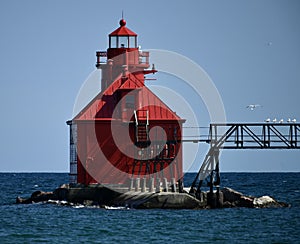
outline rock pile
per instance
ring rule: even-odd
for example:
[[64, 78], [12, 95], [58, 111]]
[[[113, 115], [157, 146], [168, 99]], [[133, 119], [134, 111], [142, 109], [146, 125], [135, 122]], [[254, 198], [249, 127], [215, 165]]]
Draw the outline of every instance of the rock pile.
[[62, 185], [53, 192], [35, 191], [27, 200], [17, 196], [16, 203], [19, 204], [27, 204], [41, 202], [56, 203], [59, 205], [67, 205], [72, 206], [77, 204], [81, 204], [85, 206], [100, 206], [104, 205], [111, 206], [139, 208], [148, 208], [146, 209], [159, 208], [186, 209], [221, 208], [228, 208], [239, 207], [256, 208], [279, 207], [288, 207], [288, 204], [276, 201], [275, 199], [269, 196], [255, 197], [243, 195], [243, 194], [230, 188], [225, 187], [217, 193], [202, 192], [200, 198], [192, 194], [184, 193], [163, 192], [153, 193], [146, 193], [128, 192], [121, 194], [102, 186], [94, 187], [81, 187], [73, 188], [68, 185]]
[[289, 205], [285, 203], [276, 201], [275, 199], [269, 196], [256, 197], [250, 196], [246, 196], [241, 193], [230, 188], [224, 187], [221, 191], [223, 195], [223, 207], [240, 207], [257, 208], [278, 207], [288, 207]]

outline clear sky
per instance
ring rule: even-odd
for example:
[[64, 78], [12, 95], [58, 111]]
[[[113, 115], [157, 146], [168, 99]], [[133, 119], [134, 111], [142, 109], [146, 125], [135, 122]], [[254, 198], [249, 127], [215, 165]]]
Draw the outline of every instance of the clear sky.
[[[69, 131], [65, 122], [71, 118], [74, 101], [81, 86], [89, 74], [95, 70], [95, 50], [106, 50], [108, 43], [107, 35], [117, 27], [123, 10], [128, 27], [139, 35], [139, 43], [143, 49], [165, 49], [179, 53], [191, 59], [202, 67], [212, 79], [222, 98], [228, 122], [263, 122], [267, 117], [280, 119], [295, 118], [300, 122], [299, 96], [300, 88], [300, 2], [296, 0], [206, 1], [123, 1], [25, 0], [0, 0], [0, 107], [1, 111], [0, 144], [0, 171], [29, 172], [34, 171], [57, 172], [69, 172]], [[221, 157], [221, 171], [300, 171], [300, 151], [224, 151]], [[169, 87], [176, 86], [176, 80], [158, 73], [156, 84], [164, 84]], [[197, 171], [207, 151], [207, 145], [200, 145], [201, 154], [191, 171]], [[203, 110], [203, 116], [200, 120], [202, 126], [207, 126], [210, 122], [204, 106], [199, 101], [199, 110]], [[260, 104], [264, 106], [254, 111], [247, 110], [245, 106], [252, 103]]]

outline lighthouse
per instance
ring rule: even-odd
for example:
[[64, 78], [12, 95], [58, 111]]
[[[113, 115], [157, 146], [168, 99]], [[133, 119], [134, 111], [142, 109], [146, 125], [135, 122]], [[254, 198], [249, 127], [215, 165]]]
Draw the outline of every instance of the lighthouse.
[[142, 51], [138, 44], [138, 35], [128, 28], [125, 19], [120, 19], [119, 27], [108, 35], [108, 47], [106, 51], [96, 51], [96, 68], [101, 70], [101, 90], [76, 116], [67, 122], [70, 129], [70, 183], [86, 185], [98, 184], [117, 185], [127, 187], [132, 181], [141, 179], [145, 182], [155, 182], [159, 185], [165, 184], [165, 186], [176, 184], [180, 186], [183, 174], [182, 159], [182, 126], [185, 120], [181, 118], [145, 85], [145, 79], [146, 75], [156, 73], [154, 65], [150, 65], [150, 52]]

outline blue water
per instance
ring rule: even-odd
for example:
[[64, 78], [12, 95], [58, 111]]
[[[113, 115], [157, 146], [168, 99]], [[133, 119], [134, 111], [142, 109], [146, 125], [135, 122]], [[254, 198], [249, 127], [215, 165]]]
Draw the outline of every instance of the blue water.
[[[76, 208], [42, 203], [26, 205], [18, 205], [14, 204], [16, 196], [29, 197], [32, 192], [36, 190], [51, 191], [60, 185], [68, 181], [68, 175], [55, 173], [0, 173], [0, 243], [91, 243], [139, 243], [143, 242], [158, 243], [238, 243], [242, 242], [253, 243], [299, 243], [300, 223], [300, 173], [221, 173], [222, 186], [228, 186], [246, 194], [258, 196], [270, 195], [281, 201], [291, 203], [291, 208], [257, 209], [238, 208], [210, 210], [142, 210], [126, 209], [110, 210], [95, 208]], [[192, 181], [194, 174], [188, 174], [185, 178], [185, 185]]]

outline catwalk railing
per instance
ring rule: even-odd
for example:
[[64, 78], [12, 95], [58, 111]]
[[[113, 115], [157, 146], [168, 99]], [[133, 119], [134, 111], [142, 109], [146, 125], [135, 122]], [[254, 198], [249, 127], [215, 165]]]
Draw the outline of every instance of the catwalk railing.
[[238, 123], [236, 124], [232, 123], [227, 124], [210, 124], [209, 135], [208, 140], [213, 147], [221, 147], [224, 149], [300, 149], [300, 123]]
[[208, 134], [192, 135], [183, 136], [182, 142], [195, 142], [193, 143], [203, 142], [210, 143], [212, 147], [216, 147], [226, 149], [300, 149], [300, 123], [228, 123], [224, 124], [218, 123], [214, 123], [207, 127], [189, 127], [185, 129], [193, 128], [205, 128], [209, 129]]
[[218, 191], [220, 181], [219, 168], [219, 153], [220, 149], [300, 149], [300, 123], [228, 123], [224, 124], [218, 123], [214, 123], [209, 125], [209, 131], [208, 135], [201, 135], [194, 138], [188, 138], [190, 139], [183, 138], [182, 142], [205, 142], [210, 144], [210, 148], [191, 187], [191, 192], [200, 193], [200, 189], [204, 180], [210, 176], [208, 184], [212, 193], [213, 189], [213, 186], [216, 186]]

